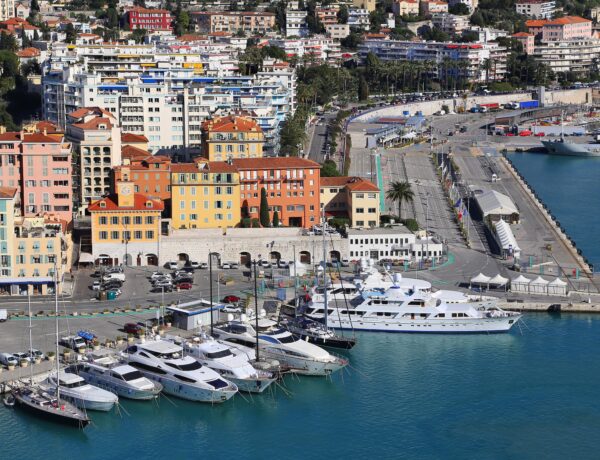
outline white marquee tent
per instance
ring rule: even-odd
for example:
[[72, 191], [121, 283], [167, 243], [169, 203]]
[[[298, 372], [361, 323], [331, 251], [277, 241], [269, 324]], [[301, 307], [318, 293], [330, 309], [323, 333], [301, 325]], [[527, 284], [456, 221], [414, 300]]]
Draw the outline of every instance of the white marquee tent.
[[523, 292], [525, 293], [529, 291], [529, 285], [531, 281], [531, 280], [526, 277], [522, 275], [519, 275], [519, 276], [511, 281], [511, 291], [514, 292]]
[[538, 276], [538, 277], [530, 282], [529, 287], [529, 292], [532, 293], [547, 294], [548, 292], [547, 288], [549, 283], [548, 281], [544, 279], [540, 276]]
[[548, 295], [566, 295], [567, 293], [567, 283], [559, 278], [558, 277], [550, 282], [549, 283], [547, 288], [548, 292]]

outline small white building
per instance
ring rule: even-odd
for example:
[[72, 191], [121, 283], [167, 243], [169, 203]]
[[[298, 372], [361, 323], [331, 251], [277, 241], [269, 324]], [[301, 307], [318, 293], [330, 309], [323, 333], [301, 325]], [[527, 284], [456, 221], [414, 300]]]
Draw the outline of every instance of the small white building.
[[556, 9], [556, 2], [553, 0], [517, 0], [515, 7], [517, 13], [525, 15], [529, 18], [534, 19], [552, 19], [553, 16]]
[[370, 26], [370, 16], [368, 10], [363, 9], [349, 8], [348, 24], [351, 28], [355, 28], [364, 30], [368, 30]]
[[302, 10], [287, 10], [286, 15], [286, 37], [304, 37], [308, 35], [308, 28], [306, 20], [307, 16], [307, 12]]

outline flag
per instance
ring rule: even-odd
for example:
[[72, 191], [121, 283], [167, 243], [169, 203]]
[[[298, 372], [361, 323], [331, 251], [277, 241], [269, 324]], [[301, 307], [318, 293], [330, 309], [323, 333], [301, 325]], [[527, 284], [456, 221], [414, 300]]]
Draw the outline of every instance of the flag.
[[458, 208], [462, 205], [461, 204], [462, 199], [460, 197], [455, 204], [454, 207]]
[[458, 215], [458, 219], [459, 221], [462, 220], [463, 215], [462, 212], [459, 212]]
[[467, 217], [468, 215], [468, 210], [465, 208], [464, 207], [462, 211], [463, 217]]

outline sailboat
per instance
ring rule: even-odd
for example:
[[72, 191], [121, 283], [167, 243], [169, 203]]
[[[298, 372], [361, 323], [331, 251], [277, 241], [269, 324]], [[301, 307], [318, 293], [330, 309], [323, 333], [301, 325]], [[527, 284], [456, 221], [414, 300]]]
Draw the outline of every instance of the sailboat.
[[[38, 385], [33, 383], [33, 369], [31, 369], [30, 382], [12, 391], [17, 407], [29, 412], [36, 416], [55, 422], [80, 428], [86, 427], [91, 421], [84, 412], [60, 397], [60, 391], [57, 386], [55, 394], [51, 394]], [[54, 282], [55, 297], [56, 350], [56, 372], [59, 373], [58, 344], [58, 277], [56, 263], [54, 267], [55, 283]], [[28, 302], [29, 330], [29, 348], [32, 349], [31, 316], [30, 302]]]

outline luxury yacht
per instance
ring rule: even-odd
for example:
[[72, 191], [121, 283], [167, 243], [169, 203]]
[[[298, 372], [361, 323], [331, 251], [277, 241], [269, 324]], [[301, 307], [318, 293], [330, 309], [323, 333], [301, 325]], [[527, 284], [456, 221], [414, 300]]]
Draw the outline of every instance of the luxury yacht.
[[69, 371], [77, 374], [82, 377], [89, 383], [105, 389], [114, 393], [121, 397], [139, 400], [149, 400], [157, 397], [162, 389], [162, 385], [145, 377], [136, 369], [112, 355], [96, 356], [91, 355], [87, 361], [78, 363], [73, 365], [68, 368]]
[[[348, 364], [347, 360], [333, 355], [317, 346], [299, 339], [285, 329], [278, 326], [276, 322], [263, 318], [258, 323], [259, 355], [263, 355], [268, 358], [275, 359], [288, 365], [291, 372], [308, 375], [328, 375], [343, 368]], [[225, 324], [217, 325], [214, 329], [214, 336], [227, 343], [242, 345], [248, 347], [254, 347], [256, 343], [256, 337], [257, 333], [253, 326], [243, 321], [231, 321]]]
[[111, 392], [94, 386], [89, 384], [81, 377], [74, 373], [61, 370], [58, 374], [58, 379], [56, 373], [50, 374], [42, 387], [45, 391], [54, 395], [58, 384], [60, 392], [60, 397], [72, 403], [76, 406], [86, 410], [109, 411], [118, 401], [118, 397]]
[[227, 380], [236, 384], [240, 391], [256, 393], [261, 393], [277, 379], [274, 373], [256, 369], [250, 364], [248, 355], [235, 352], [230, 345], [218, 342], [212, 337], [205, 335], [199, 337], [194, 337], [192, 342], [184, 342], [183, 347], [185, 353], [193, 357], [204, 366], [214, 370]]
[[202, 365], [194, 358], [190, 356], [183, 356], [183, 350], [181, 346], [169, 341], [161, 339], [147, 341], [129, 346], [123, 354], [128, 363], [150, 379], [161, 384], [165, 393], [185, 399], [202, 402], [220, 403], [229, 400], [238, 390], [236, 385], [224, 379], [217, 373], [211, 369]]

